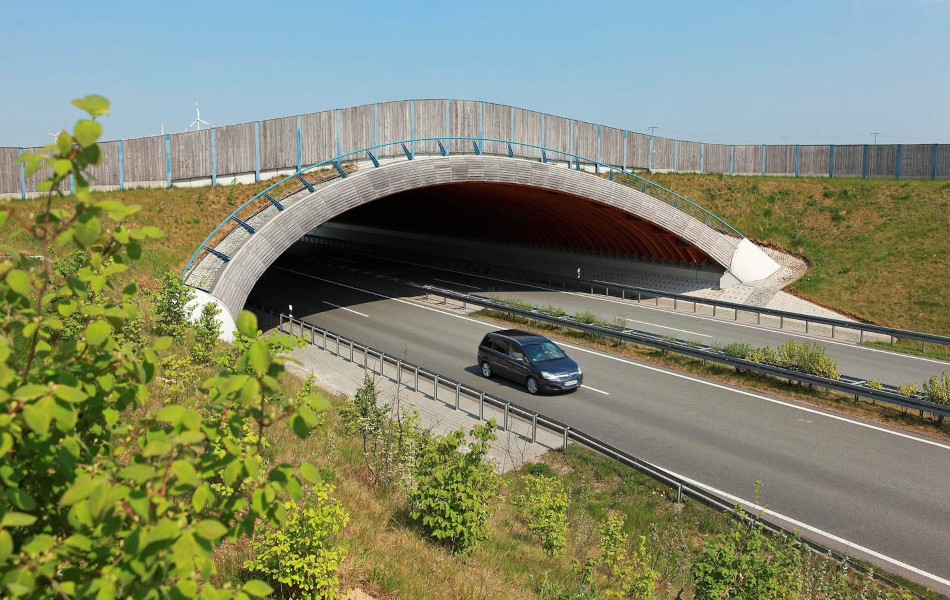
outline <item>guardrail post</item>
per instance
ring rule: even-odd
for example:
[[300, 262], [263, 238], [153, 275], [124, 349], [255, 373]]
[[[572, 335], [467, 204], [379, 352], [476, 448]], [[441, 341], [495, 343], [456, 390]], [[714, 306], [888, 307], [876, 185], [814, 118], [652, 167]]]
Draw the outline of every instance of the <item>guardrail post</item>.
[[336, 337], [336, 355], [339, 356], [340, 354], [340, 337], [338, 334]]
[[397, 360], [397, 371], [396, 378], [397, 384], [401, 385], [402, 381], [402, 362], [401, 360]]
[[569, 435], [570, 426], [565, 426], [563, 432], [563, 436], [562, 451], [566, 451], [567, 450]]
[[484, 392], [479, 392], [479, 420], [484, 420]]
[[761, 323], [761, 312], [757, 312], [757, 325], [760, 325]]
[[509, 415], [510, 403], [506, 402], [505, 404], [504, 411], [503, 430], [507, 432], [509, 425]]
[[926, 352], [926, 340], [922, 340], [922, 351], [925, 352]]
[[859, 334], [860, 335], [859, 339], [859, 343], [863, 343], [864, 334], [864, 330], [862, 329]]
[[[834, 340], [836, 331], [836, 326], [834, 325], [832, 325], [831, 333], [833, 334], [831, 336]], [[806, 323], [806, 333], [807, 331], [807, 321]]]
[[311, 334], [310, 343], [311, 345], [315, 345], [314, 342], [315, 334], [315, 330], [314, 326], [311, 326]]
[[809, 321], [807, 320], [805, 320], [805, 333], [808, 333], [809, 331]]
[[780, 329], [782, 329], [784, 325], [784, 316], [782, 315], [780, 315]]
[[459, 382], [456, 386], [455, 403], [454, 410], [458, 411], [459, 410], [460, 402], [460, 397], [461, 385]]
[[413, 391], [419, 392], [419, 368], [417, 365], [414, 369], [414, 384]]
[[683, 489], [681, 483], [677, 483], [677, 488], [676, 503], [678, 504], [682, 502], [682, 493]]
[[434, 400], [438, 400], [438, 391], [439, 379], [438, 375], [434, 375], [434, 387], [433, 396]]
[[536, 439], [537, 429], [537, 422], [538, 416], [536, 412], [532, 418], [532, 428], [531, 443], [535, 443]]
[[384, 377], [385, 359], [385, 353], [380, 352], [380, 376]]
[[327, 331], [323, 329], [323, 345], [322, 349], [327, 351]]
[[349, 343], [349, 358], [350, 362], [353, 362], [354, 358], [354, 342], [351, 340]]

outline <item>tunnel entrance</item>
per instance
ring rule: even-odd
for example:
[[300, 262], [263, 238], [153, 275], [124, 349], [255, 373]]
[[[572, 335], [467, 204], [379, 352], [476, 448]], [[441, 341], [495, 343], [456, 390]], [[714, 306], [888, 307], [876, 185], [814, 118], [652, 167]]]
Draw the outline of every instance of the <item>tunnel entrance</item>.
[[426, 187], [393, 194], [349, 210], [310, 232], [311, 236], [331, 240], [392, 258], [396, 254], [408, 260], [434, 263], [450, 259], [493, 266], [520, 266], [522, 270], [561, 277], [574, 277], [580, 268], [583, 278], [682, 292], [717, 287], [724, 269], [713, 262], [705, 252], [671, 232], [619, 208], [571, 194], [522, 185], [473, 182]]

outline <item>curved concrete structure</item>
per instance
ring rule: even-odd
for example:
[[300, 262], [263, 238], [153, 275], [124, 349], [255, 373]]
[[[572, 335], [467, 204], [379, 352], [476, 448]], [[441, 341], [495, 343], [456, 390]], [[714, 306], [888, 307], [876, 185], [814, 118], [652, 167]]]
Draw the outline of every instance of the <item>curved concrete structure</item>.
[[751, 243], [743, 244], [739, 253], [740, 239], [725, 235], [666, 203], [633, 189], [590, 174], [538, 162], [487, 156], [452, 155], [389, 164], [378, 168], [362, 171], [319, 188], [274, 217], [248, 238], [218, 273], [209, 291], [234, 315], [240, 311], [257, 280], [282, 253], [305, 234], [321, 224], [353, 208], [402, 192], [442, 185], [478, 182], [524, 186], [571, 195], [614, 207], [675, 235], [686, 243], [693, 245], [726, 270], [726, 275], [742, 282], [765, 278], [779, 267]]

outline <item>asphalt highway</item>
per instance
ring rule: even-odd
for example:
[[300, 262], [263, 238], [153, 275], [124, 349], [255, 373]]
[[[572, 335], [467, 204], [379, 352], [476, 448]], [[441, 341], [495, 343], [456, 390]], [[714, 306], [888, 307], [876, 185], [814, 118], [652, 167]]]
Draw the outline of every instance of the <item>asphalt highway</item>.
[[[950, 445], [763, 394], [749, 392], [569, 344], [560, 344], [585, 370], [585, 387], [568, 395], [532, 397], [520, 386], [500, 379], [486, 380], [479, 375], [474, 354], [482, 335], [498, 327], [453, 309], [405, 297], [391, 297], [385, 279], [365, 276], [355, 258], [339, 255], [332, 261], [308, 262], [286, 255], [259, 280], [250, 300], [281, 309], [292, 304], [294, 316], [329, 329], [574, 426], [636, 456], [738, 498], [752, 500], [756, 480], [762, 483], [762, 503], [778, 516], [810, 526], [803, 534], [826, 541], [833, 535], [842, 547], [853, 543], [878, 554], [873, 561], [946, 592], [950, 590], [950, 467]], [[441, 278], [475, 286], [473, 279]]]

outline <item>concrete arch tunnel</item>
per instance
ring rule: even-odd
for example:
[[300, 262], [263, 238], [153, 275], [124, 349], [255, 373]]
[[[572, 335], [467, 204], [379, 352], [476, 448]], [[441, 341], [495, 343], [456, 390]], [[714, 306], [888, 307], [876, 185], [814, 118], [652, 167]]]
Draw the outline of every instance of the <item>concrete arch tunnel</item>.
[[[451, 221], [461, 234], [476, 237], [490, 231], [495, 239], [515, 238], [526, 242], [567, 247], [580, 250], [645, 256], [686, 265], [712, 264], [723, 270], [723, 280], [747, 282], [770, 276], [779, 266], [748, 240], [727, 235], [662, 201], [630, 187], [582, 172], [544, 163], [493, 156], [449, 155], [400, 162], [358, 172], [319, 188], [271, 218], [251, 235], [218, 271], [207, 291], [234, 316], [242, 309], [256, 282], [276, 259], [303, 236], [325, 223], [394, 223], [406, 227], [422, 223], [425, 231]], [[498, 218], [499, 211], [508, 211], [505, 218]]]

